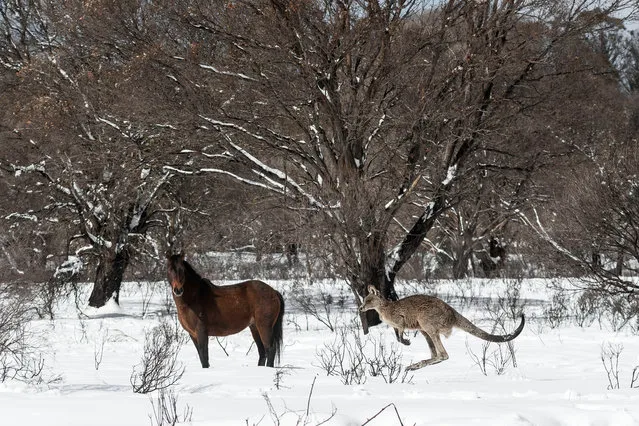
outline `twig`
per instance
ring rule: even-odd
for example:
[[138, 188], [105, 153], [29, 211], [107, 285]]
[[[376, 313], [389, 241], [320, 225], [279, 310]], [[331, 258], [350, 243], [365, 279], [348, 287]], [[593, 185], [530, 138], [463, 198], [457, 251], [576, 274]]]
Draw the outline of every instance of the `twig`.
[[218, 337], [216, 337], [216, 340], [221, 349], [222, 349], [228, 358], [229, 355], [225, 348], [221, 343]]
[[364, 423], [360, 426], [364, 426], [369, 423], [378, 416], [389, 407], [392, 406], [394, 409], [397, 416], [399, 422], [401, 426], [404, 426], [398, 411], [397, 408], [394, 403], [390, 403], [384, 407], [378, 412]]
[[254, 341], [252, 342], [251, 343], [246, 353], [247, 356], [250, 352], [252, 348], [255, 343]]
[[308, 397], [306, 411], [306, 417], [308, 418], [310, 408], [310, 404], [311, 398], [313, 392], [314, 386], [317, 376], [315, 376], [312, 383]]

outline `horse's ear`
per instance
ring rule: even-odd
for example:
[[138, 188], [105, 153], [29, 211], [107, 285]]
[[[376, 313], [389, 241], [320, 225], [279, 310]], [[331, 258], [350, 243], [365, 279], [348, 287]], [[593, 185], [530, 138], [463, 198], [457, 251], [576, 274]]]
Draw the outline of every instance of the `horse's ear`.
[[377, 296], [381, 295], [380, 294], [379, 290], [376, 289], [373, 285], [369, 285], [368, 288], [368, 292]]
[[166, 259], [170, 259], [170, 258], [172, 254], [171, 249], [167, 249], [165, 253], [165, 255]]
[[182, 261], [183, 259], [184, 261], [185, 254], [183, 249], [182, 248], [178, 254], [178, 255]]

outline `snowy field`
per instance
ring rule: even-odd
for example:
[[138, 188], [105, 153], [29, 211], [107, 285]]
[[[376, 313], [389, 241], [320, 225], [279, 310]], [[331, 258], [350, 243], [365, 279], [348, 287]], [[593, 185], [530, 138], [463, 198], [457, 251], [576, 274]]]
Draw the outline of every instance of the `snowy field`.
[[[390, 384], [381, 374], [371, 375], [372, 366], [398, 361], [403, 366], [429, 357], [427, 344], [421, 335], [410, 334], [411, 346], [397, 345], [392, 329], [385, 325], [374, 327], [366, 337], [357, 326], [352, 297], [345, 286], [335, 282], [322, 282], [311, 285], [286, 281], [268, 281], [284, 294], [287, 304], [284, 331], [284, 348], [279, 368], [256, 367], [257, 354], [249, 331], [209, 342], [211, 369], [202, 369], [191, 341], [184, 341], [177, 358], [186, 371], [174, 387], [179, 414], [189, 407], [191, 425], [429, 425], [639, 425], [639, 388], [630, 388], [633, 368], [639, 364], [639, 336], [634, 322], [615, 332], [613, 320], [591, 318], [592, 324], [579, 328], [575, 320], [553, 321], [552, 294], [545, 280], [524, 280], [516, 304], [522, 304], [528, 321], [523, 332], [514, 342], [516, 368], [506, 345], [491, 344], [487, 349], [486, 375], [480, 368], [484, 342], [459, 330], [443, 342], [451, 359], [405, 375], [402, 370]], [[133, 368], [141, 363], [145, 334], [164, 318], [174, 322], [167, 310], [173, 308], [166, 282], [141, 284], [127, 283], [122, 290], [120, 307], [110, 305], [100, 310], [79, 312], [73, 299], [58, 305], [55, 320], [34, 320], [28, 325], [45, 357], [44, 380], [59, 379], [50, 383], [30, 384], [10, 379], [0, 384], [0, 424], [5, 426], [86, 425], [141, 425], [158, 424], [153, 418], [153, 402], [157, 403], [158, 393], [142, 394], [132, 392], [131, 379]], [[398, 285], [398, 293], [403, 296], [419, 292], [439, 295], [478, 325], [490, 331], [494, 323], [487, 305], [506, 293], [506, 282], [474, 280], [459, 282], [432, 282], [428, 286], [412, 283]], [[364, 361], [364, 375], [350, 372], [349, 350], [332, 376], [326, 373], [331, 357], [346, 346], [357, 349], [358, 337], [369, 364]], [[610, 383], [602, 362], [602, 348], [618, 348], [619, 389], [609, 389]], [[325, 312], [321, 296], [331, 293], [330, 313]], [[505, 328], [512, 331], [517, 324], [509, 318]]]

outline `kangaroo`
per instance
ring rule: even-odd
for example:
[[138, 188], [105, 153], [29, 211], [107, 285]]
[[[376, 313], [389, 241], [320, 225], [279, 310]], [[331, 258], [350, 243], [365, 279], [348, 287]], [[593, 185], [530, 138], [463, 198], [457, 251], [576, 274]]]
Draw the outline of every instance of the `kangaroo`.
[[361, 313], [373, 309], [377, 311], [382, 321], [396, 328], [399, 336], [403, 336], [403, 331], [412, 329], [419, 330], [425, 338], [431, 351], [431, 358], [409, 365], [405, 370], [415, 370], [447, 360], [449, 357], [441, 342], [440, 333], [449, 338], [454, 326], [484, 340], [492, 342], [507, 342], [513, 340], [522, 332], [525, 322], [524, 315], [521, 316], [521, 323], [512, 334], [502, 335], [494, 335], [481, 330], [444, 301], [435, 297], [424, 295], [412, 295], [396, 301], [390, 301], [382, 298], [379, 291], [374, 286], [368, 286], [369, 293], [365, 298], [360, 308]]

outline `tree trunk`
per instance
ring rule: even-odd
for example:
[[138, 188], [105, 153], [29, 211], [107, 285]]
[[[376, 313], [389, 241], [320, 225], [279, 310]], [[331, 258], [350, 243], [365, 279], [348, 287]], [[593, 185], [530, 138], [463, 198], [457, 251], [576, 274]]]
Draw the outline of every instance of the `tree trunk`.
[[465, 247], [461, 247], [459, 251], [457, 258], [453, 265], [453, 271], [452, 271], [454, 279], [460, 279], [465, 278], [468, 274], [468, 265], [473, 251]]
[[[360, 245], [361, 258], [360, 271], [360, 275], [355, 284], [355, 288], [358, 294], [363, 298], [368, 294], [368, 286], [372, 285], [381, 292], [382, 296], [389, 300], [399, 300], [394, 288], [394, 274], [391, 281], [386, 274], [386, 256], [382, 242], [383, 238], [378, 234], [374, 234], [364, 240]], [[364, 333], [367, 334], [370, 327], [380, 324], [382, 322], [378, 314], [375, 310], [371, 310], [360, 314]]]
[[109, 299], [113, 298], [115, 302], [119, 304], [119, 292], [125, 271], [129, 264], [130, 258], [128, 248], [125, 247], [114, 253], [110, 251], [100, 257], [92, 292], [89, 299], [89, 306], [98, 308], [104, 306]]

